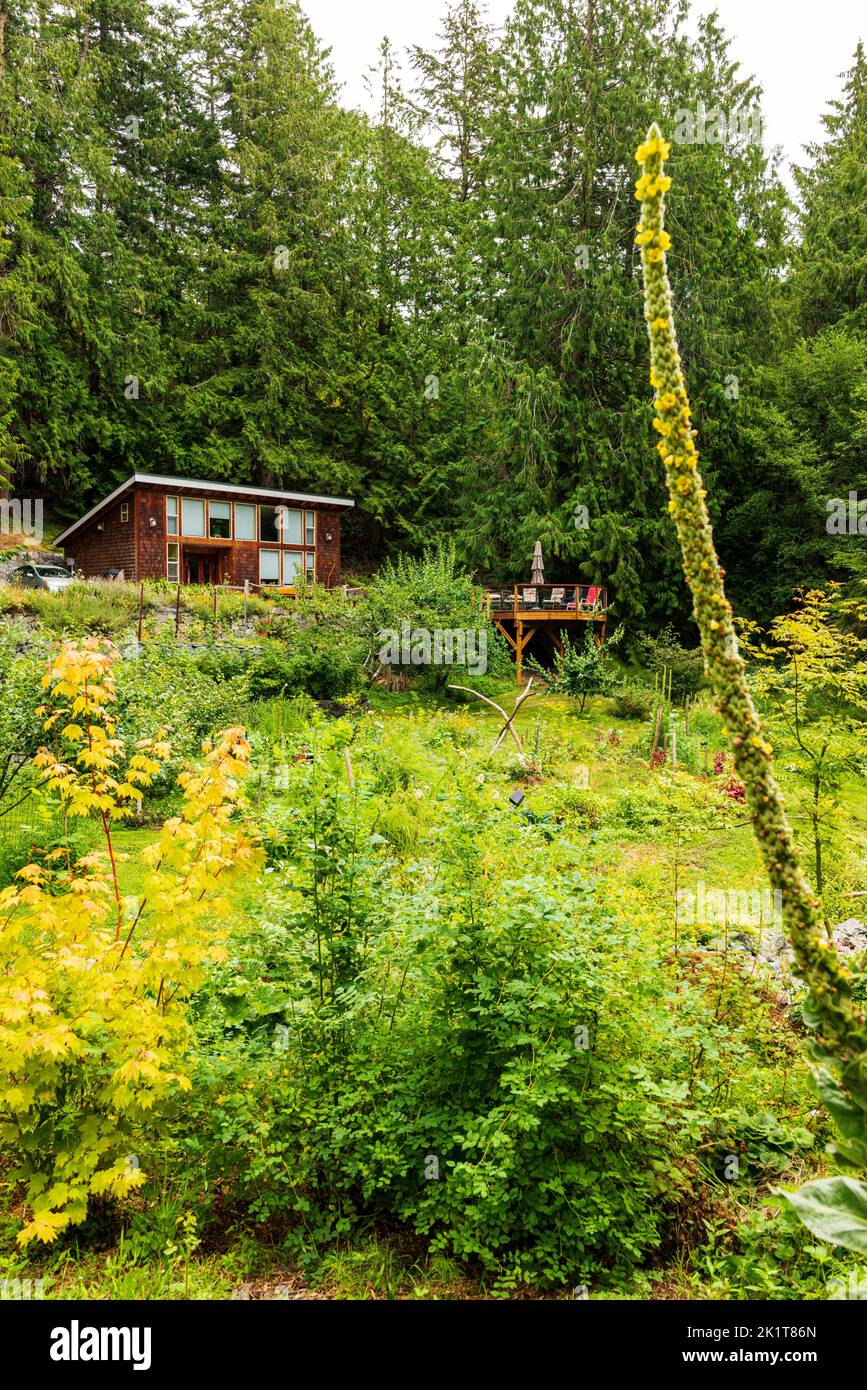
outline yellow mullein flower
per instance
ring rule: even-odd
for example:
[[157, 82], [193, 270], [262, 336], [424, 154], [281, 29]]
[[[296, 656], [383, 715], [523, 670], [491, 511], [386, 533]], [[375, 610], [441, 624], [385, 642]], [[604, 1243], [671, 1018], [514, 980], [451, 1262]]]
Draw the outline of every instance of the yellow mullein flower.
[[657, 317], [651, 324], [651, 328], [655, 330], [661, 330], [667, 328], [668, 324], [667, 320], [661, 317]]
[[648, 257], [652, 263], [657, 263], [662, 260], [663, 252], [655, 248], [648, 251]]
[[658, 409], [667, 410], [671, 409], [676, 403], [675, 396], [670, 392], [666, 392], [659, 400], [656, 404]]
[[667, 251], [671, 245], [671, 238], [668, 232], [663, 230], [657, 236], [657, 243], [662, 250]]

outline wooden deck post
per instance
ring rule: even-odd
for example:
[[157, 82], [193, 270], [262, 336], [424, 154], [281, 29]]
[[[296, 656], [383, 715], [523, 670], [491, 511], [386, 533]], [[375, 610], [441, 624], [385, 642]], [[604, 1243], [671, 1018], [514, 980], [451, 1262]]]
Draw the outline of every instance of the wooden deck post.
[[523, 621], [517, 617], [516, 622], [516, 684], [520, 687], [522, 679], [523, 628]]

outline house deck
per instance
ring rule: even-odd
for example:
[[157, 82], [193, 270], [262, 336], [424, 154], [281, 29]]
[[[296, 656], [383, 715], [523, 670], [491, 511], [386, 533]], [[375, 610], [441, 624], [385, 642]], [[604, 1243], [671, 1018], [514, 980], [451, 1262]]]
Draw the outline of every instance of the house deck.
[[524, 584], [489, 589], [486, 598], [486, 610], [489, 618], [502, 633], [515, 653], [516, 663], [516, 683], [521, 684], [523, 658], [529, 643], [538, 635], [544, 637], [557, 653], [563, 654], [563, 633], [573, 635], [589, 622], [598, 627], [597, 639], [601, 647], [604, 643], [607, 620], [608, 596], [605, 586], [573, 584]]

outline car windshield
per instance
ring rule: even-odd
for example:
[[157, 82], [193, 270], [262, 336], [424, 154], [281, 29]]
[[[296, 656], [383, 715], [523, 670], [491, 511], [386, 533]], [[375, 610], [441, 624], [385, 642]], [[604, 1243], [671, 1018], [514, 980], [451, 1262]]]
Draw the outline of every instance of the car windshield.
[[70, 577], [68, 571], [58, 566], [36, 566], [35, 573], [41, 577], [62, 577], [66, 578]]

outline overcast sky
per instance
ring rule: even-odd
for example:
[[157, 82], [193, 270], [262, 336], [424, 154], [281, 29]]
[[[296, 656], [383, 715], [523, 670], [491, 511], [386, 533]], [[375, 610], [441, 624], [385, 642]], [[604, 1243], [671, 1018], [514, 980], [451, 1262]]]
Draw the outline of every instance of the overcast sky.
[[[788, 161], [801, 162], [803, 145], [822, 136], [820, 117], [830, 99], [841, 93], [841, 74], [849, 65], [859, 38], [867, 35], [867, 5], [859, 0], [752, 0], [696, 0], [695, 13], [718, 10], [725, 31], [733, 37], [733, 53], [746, 73], [754, 75], [764, 90], [763, 108], [768, 142], [782, 147]], [[440, 0], [302, 0], [319, 39], [332, 49], [332, 59], [346, 104], [369, 107], [363, 76], [376, 60], [378, 44], [386, 33], [401, 53], [412, 43], [433, 46], [444, 6]], [[501, 25], [511, 9], [511, 0], [487, 0], [490, 22]]]

